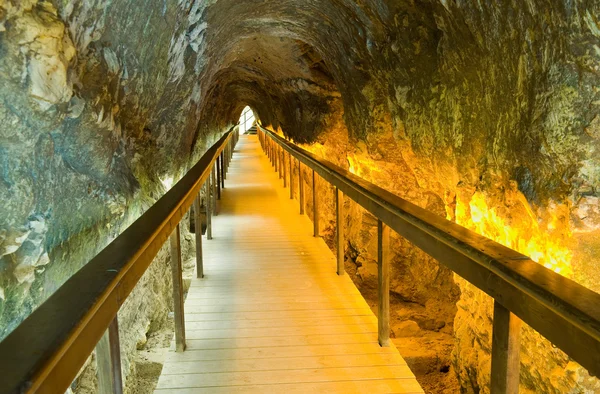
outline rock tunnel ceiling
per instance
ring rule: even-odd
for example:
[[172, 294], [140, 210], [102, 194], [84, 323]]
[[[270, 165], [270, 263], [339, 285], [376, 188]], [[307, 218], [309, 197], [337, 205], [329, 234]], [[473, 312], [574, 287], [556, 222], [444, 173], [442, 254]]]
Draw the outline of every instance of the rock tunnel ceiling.
[[[180, 177], [225, 129], [236, 123], [244, 106], [251, 106], [261, 123], [280, 130], [294, 141], [417, 204], [520, 250], [552, 247], [558, 259], [568, 260], [568, 275], [596, 291], [600, 290], [597, 259], [600, 226], [598, 141], [600, 137], [600, 2], [549, 0], [478, 2], [444, 0], [364, 1], [110, 0], [0, 0], [0, 265], [0, 339], [165, 192], [162, 179]], [[481, 316], [490, 316], [489, 300], [400, 239], [396, 242], [394, 295], [409, 303], [442, 312], [437, 320], [419, 310], [409, 320], [455, 338], [447, 353], [466, 393], [486, 388], [489, 329], [475, 324]], [[538, 348], [523, 360], [522, 382], [529, 391], [568, 392], [576, 387], [600, 391], [599, 384], [562, 355]], [[349, 237], [347, 257], [355, 266], [356, 276], [367, 288], [372, 280], [372, 219], [365, 215]], [[551, 373], [553, 367], [572, 370], [570, 378]], [[166, 316], [165, 310], [147, 312], [147, 321]], [[516, 233], [533, 235], [521, 245]]]

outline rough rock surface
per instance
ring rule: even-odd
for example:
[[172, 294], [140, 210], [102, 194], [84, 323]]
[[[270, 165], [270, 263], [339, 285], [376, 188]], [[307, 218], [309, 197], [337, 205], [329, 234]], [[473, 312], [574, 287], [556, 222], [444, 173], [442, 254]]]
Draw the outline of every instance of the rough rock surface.
[[[179, 47], [176, 41], [189, 27], [189, 4], [181, 2], [140, 1], [69, 0], [50, 2], [27, 0], [0, 0], [0, 339], [4, 338], [33, 310], [161, 196], [218, 137], [222, 129], [199, 130], [198, 85], [200, 71], [193, 67], [197, 55], [188, 44]], [[135, 351], [154, 333], [167, 323], [167, 314], [171, 307], [169, 261], [159, 256], [120, 311], [124, 372], [126, 376], [136, 372]]]
[[[0, 339], [165, 191], [160, 180], [176, 180], [225, 127], [235, 123], [244, 105], [249, 104], [263, 124], [280, 129], [297, 143], [310, 143], [314, 151], [413, 202], [480, 232], [473, 208], [492, 207], [495, 221], [513, 229], [505, 243], [551, 242], [568, 264], [565, 274], [595, 290], [600, 290], [598, 262], [600, 160], [597, 152], [600, 135], [600, 3], [587, 0], [545, 0], [478, 2], [459, 0], [282, 0], [276, 1], [240, 0], [104, 0], [76, 1], [0, 0], [0, 297]], [[413, 322], [424, 332], [454, 336], [452, 363], [464, 392], [486, 392], [489, 378], [490, 300], [401, 239], [394, 238], [393, 289], [400, 324], [393, 332], [419, 334]], [[522, 354], [522, 391], [563, 393], [600, 390], [598, 382], [526, 328]], [[374, 220], [347, 201], [353, 220], [349, 221], [347, 266], [368, 299], [374, 283]], [[333, 196], [329, 192], [322, 215], [331, 241]], [[504, 234], [495, 228], [488, 234], [500, 240]]]

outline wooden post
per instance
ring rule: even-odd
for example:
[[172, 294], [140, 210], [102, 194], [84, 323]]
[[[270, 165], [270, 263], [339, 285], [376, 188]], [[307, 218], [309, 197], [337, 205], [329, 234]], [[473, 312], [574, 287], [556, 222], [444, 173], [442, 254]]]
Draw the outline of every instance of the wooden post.
[[313, 188], [313, 217], [314, 233], [314, 237], [319, 237], [319, 214], [318, 210], [317, 187], [317, 181], [316, 177], [317, 175], [313, 169], [312, 171], [312, 181], [313, 185], [312, 190]]
[[283, 154], [282, 150], [283, 149], [278, 146], [277, 154], [279, 162], [278, 166], [279, 170], [279, 179], [281, 179], [283, 175], [282, 162], [282, 154]]
[[281, 152], [282, 158], [283, 177], [283, 187], [286, 188], [287, 186], [287, 174], [286, 157], [285, 151], [284, 151], [282, 147], [282, 154]]
[[207, 240], [212, 240], [212, 200], [210, 195], [212, 190], [211, 183], [211, 176], [209, 175], [204, 185], [205, 191], [206, 214], [207, 220], [207, 227], [206, 234]]
[[519, 390], [520, 360], [520, 340], [521, 320], [498, 302], [494, 301], [493, 333], [492, 342], [491, 381], [491, 394], [517, 394]]
[[220, 178], [221, 180], [221, 188], [224, 189], [225, 187], [225, 173], [224, 166], [225, 168], [224, 162], [225, 156], [223, 150], [220, 155], [220, 159], [221, 164], [220, 168], [221, 174]]
[[201, 198], [199, 192], [194, 201], [194, 210], [195, 232], [196, 249], [197, 271], [197, 278], [204, 278], [203, 269], [203, 264], [202, 241], [202, 225], [200, 208], [201, 204]]
[[273, 147], [274, 159], [274, 163], [275, 171], [278, 172], [279, 168], [278, 169], [279, 160], [279, 156], [277, 148], [275, 143], [273, 140]]
[[293, 157], [290, 153], [289, 156], [289, 171], [290, 195], [290, 199], [294, 199], [295, 184], [294, 179], [293, 161]]
[[222, 162], [220, 154], [215, 161], [216, 177], [216, 187], [217, 191], [216, 196], [217, 196], [217, 200], [220, 200], [221, 196], [221, 172]]
[[[229, 144], [227, 143], [224, 148], [222, 152], [223, 162], [224, 163], [223, 168], [223, 180], [226, 180], [227, 169], [228, 165], [228, 157], [229, 159], [228, 152], [228, 148]], [[224, 182], [222, 186], [224, 189]]]
[[118, 317], [115, 316], [108, 328], [96, 346], [96, 359], [97, 365], [98, 387], [100, 394], [121, 394], [123, 390], [122, 378], [121, 371], [120, 344], [118, 328]]
[[299, 195], [300, 215], [304, 214], [305, 210], [305, 191], [302, 173], [302, 170], [300, 161], [298, 158], [299, 185]]
[[378, 220], [378, 338], [380, 346], [385, 347], [389, 346], [390, 327], [389, 302], [389, 234], [389, 227], [383, 224], [382, 220]]
[[178, 224], [170, 237], [171, 264], [173, 281], [174, 320], [175, 322], [175, 334], [176, 352], [183, 352], [186, 346], [185, 341], [184, 303], [183, 296], [184, 289], [183, 288], [182, 269], [180, 239], [180, 225]]
[[[224, 151], [223, 152], [224, 161], [225, 165], [224, 166], [223, 179], [226, 180], [227, 173], [228, 171], [229, 162], [230, 154], [229, 156], [230, 143], [228, 142], [225, 147]], [[223, 187], [224, 189], [224, 185], [223, 183]]]
[[337, 249], [337, 275], [343, 275], [345, 271], [344, 264], [344, 221], [343, 204], [344, 206], [343, 192], [336, 187], [335, 189], [336, 193], [336, 221], [337, 229], [336, 233]]
[[213, 214], [214, 216], [218, 216], [217, 197], [217, 183], [218, 181], [216, 173], [217, 173], [215, 164], [214, 166], [213, 164], [211, 172], [212, 178], [211, 184], [212, 186], [212, 192], [213, 202], [212, 200]]

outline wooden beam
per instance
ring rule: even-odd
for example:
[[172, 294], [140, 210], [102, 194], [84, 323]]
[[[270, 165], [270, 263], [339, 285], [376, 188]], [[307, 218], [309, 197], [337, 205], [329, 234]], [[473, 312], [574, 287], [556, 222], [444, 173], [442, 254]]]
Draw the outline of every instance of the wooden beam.
[[195, 230], [196, 252], [196, 258], [197, 278], [203, 278], [204, 276], [203, 262], [202, 239], [202, 233], [201, 206], [201, 196], [199, 192], [194, 201], [194, 212]]
[[183, 352], [186, 346], [185, 341], [184, 301], [183, 294], [184, 292], [182, 274], [181, 249], [180, 244], [180, 225], [178, 224], [170, 237], [171, 269], [172, 269], [173, 289], [174, 317], [175, 325], [175, 336], [176, 352]]
[[99, 394], [121, 394], [123, 391], [123, 387], [121, 369], [120, 346], [118, 327], [118, 317], [115, 317], [102, 337], [96, 346], [96, 357]]
[[211, 178], [212, 194], [212, 206], [213, 210], [212, 212], [214, 216], [218, 216], [217, 194], [217, 185], [218, 181], [217, 176], [216, 165], [213, 163], [211, 174], [212, 180]]
[[344, 253], [345, 249], [344, 244], [344, 206], [343, 193], [337, 188], [335, 188], [336, 214], [336, 226], [337, 260], [337, 275], [343, 275], [345, 271], [344, 264]]
[[390, 281], [389, 276], [389, 227], [384, 224], [381, 220], [378, 220], [378, 317], [378, 339], [380, 346], [385, 347], [389, 346], [390, 327], [389, 298]]
[[300, 213], [302, 216], [305, 212], [305, 191], [304, 182], [300, 160], [298, 158], [298, 162], [299, 184], [299, 197]]
[[222, 163], [222, 159], [221, 161], [222, 156], [221, 155], [216, 159], [215, 163], [216, 179], [216, 199], [219, 200], [221, 199], [221, 179], [222, 169], [221, 171]]
[[494, 308], [492, 347], [491, 380], [491, 394], [518, 394], [519, 390], [520, 360], [520, 342], [521, 320], [507, 309], [495, 300]]
[[283, 149], [282, 148], [278, 146], [277, 152], [278, 162], [279, 178], [280, 180], [283, 176], [284, 171], [283, 166], [282, 157], [283, 153]]
[[[226, 176], [227, 176], [230, 159], [230, 150], [231, 148], [229, 144], [225, 147], [224, 153], [223, 151], [224, 157], [224, 163], [225, 163], [223, 175], [223, 179], [226, 180]], [[223, 186], [224, 188], [224, 183]]]
[[295, 184], [294, 179], [293, 161], [294, 161], [292, 156], [288, 154], [289, 160], [289, 171], [290, 195], [290, 199], [294, 199]]
[[[221, 188], [224, 189], [225, 187], [225, 154], [223, 150], [220, 155], [220, 169], [221, 175], [220, 173], [221, 184]], [[220, 200], [220, 196], [219, 194], [219, 198]]]
[[212, 191], [211, 181], [212, 175], [208, 177], [204, 186], [205, 192], [206, 214], [207, 223], [207, 227], [206, 234], [207, 240], [212, 240], [212, 210], [213, 210], [212, 206], [211, 189]]
[[282, 170], [283, 183], [283, 187], [286, 188], [287, 186], [287, 170], [285, 152], [282, 148], [281, 154], [282, 162], [282, 166], [283, 172]]

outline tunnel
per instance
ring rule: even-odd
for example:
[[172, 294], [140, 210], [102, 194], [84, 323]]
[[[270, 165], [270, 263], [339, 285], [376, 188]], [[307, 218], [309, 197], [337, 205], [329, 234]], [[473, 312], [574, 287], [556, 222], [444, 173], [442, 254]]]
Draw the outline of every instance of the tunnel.
[[[377, 316], [381, 218], [354, 200], [336, 200], [341, 186], [321, 180], [318, 186], [301, 164], [318, 163], [319, 170], [352, 180], [356, 190], [375, 188], [418, 208], [430, 221], [425, 230], [452, 222], [450, 244], [463, 244], [463, 234], [482, 236], [482, 250], [499, 244], [544, 268], [535, 278], [547, 284], [556, 280], [595, 296], [600, 290], [600, 156], [600, 1], [592, 0], [469, 1], [465, 0], [47, 0], [0, 0], [0, 341], [10, 336], [73, 277], [171, 190], [224, 140], [238, 133], [242, 144], [223, 152], [216, 177], [222, 204], [226, 204], [229, 176], [252, 188], [252, 147], [278, 171], [293, 200], [300, 200], [300, 187], [306, 194], [306, 216], [320, 223], [318, 237], [343, 261], [343, 270]], [[389, 337], [425, 393], [491, 393], [495, 303], [517, 301], [511, 294], [494, 297], [406, 236], [392, 231], [389, 237]], [[173, 335], [171, 260], [167, 240], [118, 311], [123, 385], [128, 393], [154, 393]], [[518, 393], [600, 393], [600, 380], [574, 356], [576, 351], [556, 345], [539, 331], [523, 323], [517, 362]], [[184, 286], [194, 277], [195, 236], [206, 236], [211, 190], [202, 187], [199, 201], [180, 223]], [[593, 302], [578, 292], [550, 293], [541, 290], [531, 296], [550, 306], [570, 297], [586, 307], [562, 310], [562, 320], [581, 313], [596, 316]], [[91, 353], [66, 390], [72, 393], [99, 392], [96, 355]], [[239, 160], [248, 179], [227, 174], [230, 155], [233, 165]], [[597, 322], [579, 328], [596, 341]], [[339, 221], [344, 225], [343, 245], [337, 245]], [[267, 204], [264, 215], [273, 216], [280, 208]], [[578, 333], [560, 332], [577, 343]], [[284, 156], [273, 158], [273, 144]], [[250, 225], [241, 236], [254, 236]]]

